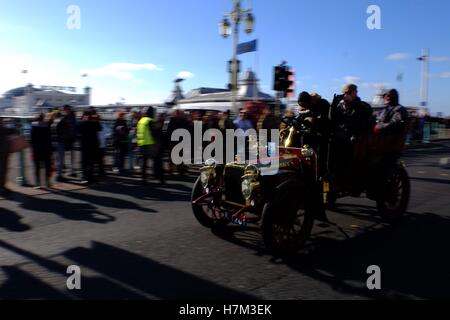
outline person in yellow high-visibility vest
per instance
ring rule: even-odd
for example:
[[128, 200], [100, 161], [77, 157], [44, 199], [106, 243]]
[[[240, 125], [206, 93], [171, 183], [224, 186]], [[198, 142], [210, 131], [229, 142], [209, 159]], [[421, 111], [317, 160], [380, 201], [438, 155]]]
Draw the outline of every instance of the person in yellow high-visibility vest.
[[143, 116], [140, 120], [137, 125], [137, 144], [141, 154], [142, 158], [141, 172], [142, 176], [142, 181], [145, 185], [147, 181], [147, 163], [150, 158], [154, 159], [158, 151], [155, 139], [153, 133], [153, 123], [154, 111], [153, 107], [149, 107], [143, 112]]

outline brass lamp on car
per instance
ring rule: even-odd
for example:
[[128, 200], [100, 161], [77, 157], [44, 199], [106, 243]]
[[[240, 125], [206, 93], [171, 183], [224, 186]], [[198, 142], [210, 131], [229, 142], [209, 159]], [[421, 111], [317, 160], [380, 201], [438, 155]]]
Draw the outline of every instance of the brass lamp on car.
[[252, 198], [256, 193], [256, 192], [259, 188], [260, 184], [258, 180], [260, 174], [258, 168], [257, 169], [254, 165], [250, 165], [248, 166], [247, 166], [244, 172], [244, 176], [242, 178], [241, 190], [244, 198], [248, 203], [252, 200]]
[[304, 145], [301, 150], [302, 156], [306, 159], [304, 160], [310, 161], [313, 156], [314, 158], [315, 152], [313, 148], [312, 148], [308, 145]]
[[205, 166], [200, 169], [200, 178], [203, 188], [205, 189], [210, 185], [211, 181], [215, 178], [216, 174], [215, 165], [215, 161], [212, 159], [210, 159], [205, 162]]

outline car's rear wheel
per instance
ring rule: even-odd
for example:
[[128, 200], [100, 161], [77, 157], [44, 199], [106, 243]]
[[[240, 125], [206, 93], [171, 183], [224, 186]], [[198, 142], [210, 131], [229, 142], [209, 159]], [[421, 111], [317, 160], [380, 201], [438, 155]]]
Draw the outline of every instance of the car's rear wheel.
[[265, 205], [262, 216], [262, 235], [266, 248], [274, 254], [279, 255], [286, 255], [293, 254], [303, 247], [311, 232], [314, 221], [314, 217], [312, 201], [313, 197], [307, 193], [309, 193], [307, 189], [298, 182], [294, 180], [290, 180], [277, 187], [276, 193], [270, 202]]
[[398, 222], [404, 215], [408, 206], [410, 195], [410, 183], [408, 175], [405, 168], [401, 165], [398, 165], [390, 170], [383, 181], [382, 185], [380, 187], [379, 197], [377, 201], [377, 206], [380, 216], [389, 222]]
[[226, 225], [228, 221], [225, 217], [224, 213], [216, 206], [213, 203], [213, 195], [207, 196], [199, 201], [196, 200], [205, 195], [205, 190], [201, 183], [200, 178], [198, 178], [195, 183], [192, 192], [191, 197], [192, 209], [195, 217], [199, 222], [202, 226], [209, 228], [217, 227]]

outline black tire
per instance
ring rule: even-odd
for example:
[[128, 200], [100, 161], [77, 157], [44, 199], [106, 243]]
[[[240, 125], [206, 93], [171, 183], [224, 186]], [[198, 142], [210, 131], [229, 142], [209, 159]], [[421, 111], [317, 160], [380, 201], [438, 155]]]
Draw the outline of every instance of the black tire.
[[211, 198], [205, 200], [204, 202], [195, 204], [194, 201], [201, 197], [204, 193], [204, 189], [202, 185], [199, 177], [196, 181], [193, 188], [191, 196], [192, 209], [195, 217], [201, 225], [207, 228], [211, 228], [224, 226], [228, 224], [228, 220], [224, 216], [214, 212], [212, 205], [208, 202], [210, 202]]
[[377, 205], [378, 211], [381, 217], [388, 222], [395, 223], [402, 219], [408, 207], [410, 195], [410, 181], [406, 170], [403, 166], [399, 164], [389, 171], [380, 187], [379, 198], [378, 196]]
[[313, 196], [310, 191], [315, 188], [307, 188], [295, 180], [290, 180], [283, 183], [276, 188], [274, 197], [264, 206], [261, 224], [263, 240], [266, 247], [270, 252], [276, 255], [290, 255], [295, 253], [303, 247], [307, 240], [311, 232], [314, 223]]

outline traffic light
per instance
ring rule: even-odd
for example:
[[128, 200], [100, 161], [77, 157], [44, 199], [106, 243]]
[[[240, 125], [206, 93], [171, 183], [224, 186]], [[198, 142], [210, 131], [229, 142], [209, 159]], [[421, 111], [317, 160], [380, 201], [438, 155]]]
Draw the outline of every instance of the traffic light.
[[274, 72], [274, 83], [273, 90], [275, 91], [282, 92], [282, 97], [293, 97], [295, 89], [295, 84], [294, 71], [287, 66], [283, 64], [275, 67]]
[[283, 91], [286, 79], [286, 71], [284, 66], [276, 66], [274, 70], [274, 83], [273, 90], [276, 91]]
[[295, 93], [295, 77], [293, 69], [286, 69], [286, 80], [284, 88], [284, 97], [288, 97], [290, 98], [294, 97]]

